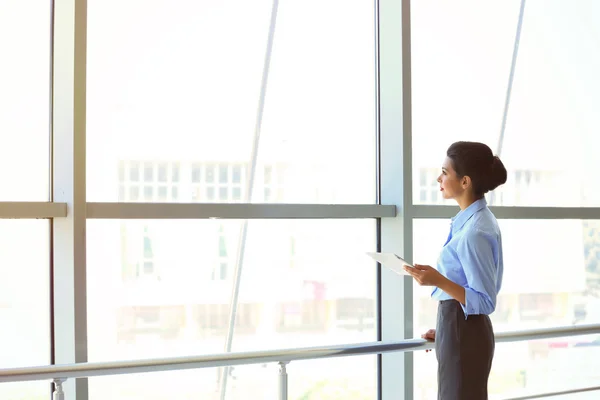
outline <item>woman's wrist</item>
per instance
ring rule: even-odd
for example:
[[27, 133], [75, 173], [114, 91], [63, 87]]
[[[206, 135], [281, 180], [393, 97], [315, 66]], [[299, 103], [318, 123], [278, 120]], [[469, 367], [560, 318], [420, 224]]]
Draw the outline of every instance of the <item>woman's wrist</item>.
[[450, 280], [443, 275], [441, 274], [439, 274], [437, 278], [437, 281], [435, 285], [436, 286], [440, 289], [444, 291], [445, 291], [444, 288], [447, 288], [449, 282], [451, 282]]

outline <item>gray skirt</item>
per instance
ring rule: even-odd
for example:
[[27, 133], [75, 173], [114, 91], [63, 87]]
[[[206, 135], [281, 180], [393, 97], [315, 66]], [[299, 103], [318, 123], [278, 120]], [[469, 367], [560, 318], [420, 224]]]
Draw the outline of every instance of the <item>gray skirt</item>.
[[493, 329], [489, 316], [485, 315], [471, 315], [466, 319], [460, 303], [454, 300], [447, 300], [439, 303], [438, 310], [435, 343], [436, 355], [438, 362], [438, 400], [488, 400], [487, 387], [495, 346]]

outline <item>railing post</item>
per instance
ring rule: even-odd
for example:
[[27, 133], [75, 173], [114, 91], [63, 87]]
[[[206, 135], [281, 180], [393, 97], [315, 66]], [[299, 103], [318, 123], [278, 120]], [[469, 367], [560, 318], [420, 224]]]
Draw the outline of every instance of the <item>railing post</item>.
[[54, 381], [55, 389], [53, 395], [53, 400], [65, 400], [64, 392], [63, 389], [62, 385], [66, 380], [66, 378], [55, 378]]
[[288, 398], [288, 377], [286, 368], [287, 362], [279, 362], [279, 400], [287, 400]]

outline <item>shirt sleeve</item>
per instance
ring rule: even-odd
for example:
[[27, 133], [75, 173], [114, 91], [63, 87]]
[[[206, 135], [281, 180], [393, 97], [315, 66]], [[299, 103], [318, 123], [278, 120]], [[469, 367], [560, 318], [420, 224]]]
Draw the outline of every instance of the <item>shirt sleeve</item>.
[[465, 287], [465, 292], [466, 304], [462, 306], [465, 316], [479, 314], [484, 314], [489, 315], [495, 310], [497, 293], [496, 285], [497, 281], [497, 266], [495, 261], [494, 252], [497, 247], [497, 240], [490, 235], [478, 230], [473, 230], [464, 236], [458, 247], [458, 255], [466, 277], [467, 283]]

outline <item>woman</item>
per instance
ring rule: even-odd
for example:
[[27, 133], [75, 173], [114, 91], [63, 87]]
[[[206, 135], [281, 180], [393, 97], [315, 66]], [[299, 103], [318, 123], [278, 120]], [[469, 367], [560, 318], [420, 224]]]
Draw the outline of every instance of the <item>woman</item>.
[[438, 181], [444, 199], [454, 199], [462, 210], [452, 219], [450, 233], [438, 260], [436, 269], [426, 265], [405, 266], [405, 270], [422, 286], [434, 286], [432, 297], [439, 302], [436, 329], [430, 330], [421, 337], [434, 341], [438, 363], [438, 400], [484, 400], [488, 398], [487, 387], [495, 346], [493, 329], [488, 315], [494, 311], [503, 276], [503, 263], [501, 234], [495, 217], [488, 208], [484, 195], [507, 181], [507, 172], [501, 160], [495, 156], [487, 145], [475, 142], [456, 142], [449, 147]]

